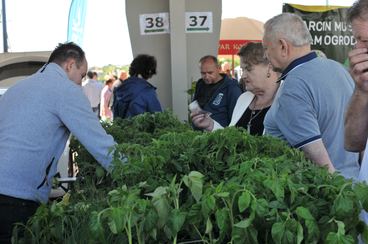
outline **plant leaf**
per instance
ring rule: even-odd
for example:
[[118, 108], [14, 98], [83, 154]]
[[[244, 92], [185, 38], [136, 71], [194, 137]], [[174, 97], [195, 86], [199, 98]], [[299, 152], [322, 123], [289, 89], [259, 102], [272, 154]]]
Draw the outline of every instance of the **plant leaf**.
[[347, 217], [350, 216], [353, 211], [353, 201], [350, 199], [342, 195], [335, 199], [333, 206], [333, 208], [335, 211], [336, 215], [343, 217]]
[[238, 200], [238, 203], [239, 211], [242, 212], [248, 208], [250, 204], [251, 200], [251, 197], [248, 191], [243, 191]]
[[296, 214], [300, 217], [305, 220], [311, 220], [315, 221], [314, 217], [312, 215], [309, 210], [310, 209], [308, 209], [304, 207], [297, 207], [296, 212]]
[[158, 214], [159, 221], [158, 222], [159, 226], [162, 227], [167, 221], [169, 216], [170, 208], [170, 207], [167, 200], [163, 195], [162, 197], [153, 199], [152, 202]]
[[255, 215], [255, 214], [253, 211], [250, 216], [248, 216], [250, 217], [246, 219], [239, 222], [233, 225], [236, 227], [245, 229], [249, 227], [252, 223], [254, 219]]
[[276, 242], [274, 243], [282, 243], [282, 239], [285, 231], [285, 228], [283, 223], [277, 222], [278, 223], [274, 223], [272, 226], [271, 232], [273, 240]]
[[180, 210], [179, 209], [175, 209], [171, 211], [170, 218], [170, 222], [171, 224], [173, 237], [177, 235], [178, 231], [179, 232], [185, 221], [186, 215], [184, 212], [180, 212]]
[[203, 184], [203, 179], [204, 175], [199, 172], [195, 171], [191, 171], [188, 176], [184, 176], [183, 179], [184, 184], [190, 189], [193, 196], [196, 200], [198, 202], [199, 202], [202, 196]]
[[215, 196], [222, 198], [226, 198], [230, 196], [230, 193], [228, 192], [220, 192], [215, 194], [217, 195]]
[[303, 229], [302, 225], [298, 222], [297, 223], [297, 244], [303, 243], [302, 242], [304, 238]]
[[206, 224], [206, 228], [205, 232], [206, 234], [210, 234], [212, 232], [213, 226], [211, 221], [210, 218], [207, 218]]
[[226, 209], [218, 209], [216, 212], [216, 221], [218, 228], [222, 231], [226, 230], [226, 229], [228, 225], [228, 210]]

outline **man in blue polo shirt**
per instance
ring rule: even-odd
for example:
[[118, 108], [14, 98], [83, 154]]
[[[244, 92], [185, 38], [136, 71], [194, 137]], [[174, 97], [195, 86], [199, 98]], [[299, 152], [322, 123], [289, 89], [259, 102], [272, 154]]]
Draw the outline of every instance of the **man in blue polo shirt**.
[[357, 179], [359, 172], [358, 154], [345, 151], [344, 146], [344, 113], [354, 88], [354, 83], [351, 77], [341, 64], [326, 58], [317, 57], [316, 53], [311, 51], [310, 43], [312, 39], [307, 27], [301, 18], [295, 14], [283, 13], [268, 20], [265, 25], [265, 33], [263, 39], [265, 51], [275, 71], [282, 72], [281, 79], [283, 80], [272, 106], [267, 114], [264, 122], [266, 133], [285, 140], [293, 147], [301, 149], [310, 160], [319, 165], [327, 167], [330, 172], [337, 171], [347, 178]]

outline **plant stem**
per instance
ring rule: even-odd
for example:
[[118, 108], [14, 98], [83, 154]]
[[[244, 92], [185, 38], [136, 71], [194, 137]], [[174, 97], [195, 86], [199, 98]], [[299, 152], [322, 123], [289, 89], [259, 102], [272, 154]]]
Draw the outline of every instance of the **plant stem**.
[[209, 243], [203, 240], [193, 240], [195, 241], [190, 241], [180, 242], [177, 244], [185, 244], [200, 243]]
[[173, 244], [176, 244], [177, 242], [177, 234], [174, 239]]

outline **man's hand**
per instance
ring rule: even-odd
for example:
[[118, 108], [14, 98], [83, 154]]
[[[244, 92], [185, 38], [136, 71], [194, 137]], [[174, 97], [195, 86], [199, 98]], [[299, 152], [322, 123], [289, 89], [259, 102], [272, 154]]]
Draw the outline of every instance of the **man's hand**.
[[368, 48], [356, 48], [349, 52], [350, 69], [350, 73], [353, 78], [355, 82], [355, 89], [348, 106], [347, 111], [345, 115], [345, 138], [344, 142], [346, 150], [354, 152], [359, 152], [365, 149], [368, 133], [368, 114], [367, 112], [368, 106]]
[[198, 111], [194, 111], [190, 114], [193, 124], [198, 128], [203, 129], [207, 131], [212, 131], [214, 126], [214, 122], [210, 116], [210, 114], [208, 113], [203, 113], [203, 111], [202, 111], [196, 110]]
[[355, 81], [356, 87], [360, 92], [363, 92], [368, 94], [368, 49], [366, 48], [356, 48], [349, 52], [350, 72], [350, 73]]

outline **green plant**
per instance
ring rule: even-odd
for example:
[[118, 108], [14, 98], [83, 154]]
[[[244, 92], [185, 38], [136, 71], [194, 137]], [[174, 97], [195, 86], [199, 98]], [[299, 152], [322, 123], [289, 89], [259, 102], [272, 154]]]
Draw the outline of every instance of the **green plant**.
[[[72, 150], [77, 153], [76, 160], [80, 169], [80, 174], [69, 199], [58, 203], [54, 202], [39, 208], [35, 216], [24, 226], [19, 225], [15, 231], [14, 239], [16, 243], [73, 243], [277, 243], [356, 243], [359, 235], [367, 242], [367, 226], [358, 218], [362, 209], [368, 210], [368, 186], [364, 183], [354, 183], [337, 174], [331, 174], [324, 168], [319, 167], [307, 160], [301, 151], [290, 148], [285, 142], [266, 136], [259, 137], [251, 136], [244, 130], [232, 127], [207, 133], [191, 130], [190, 125], [179, 122], [169, 111], [163, 113], [146, 114], [125, 120], [117, 120], [111, 125], [104, 125], [106, 129], [119, 143], [115, 149], [114, 170], [109, 173], [101, 171], [88, 153], [76, 139], [71, 142]], [[119, 156], [121, 152], [128, 156], [128, 163], [122, 163]], [[17, 232], [25, 232], [24, 236], [20, 237]]]

